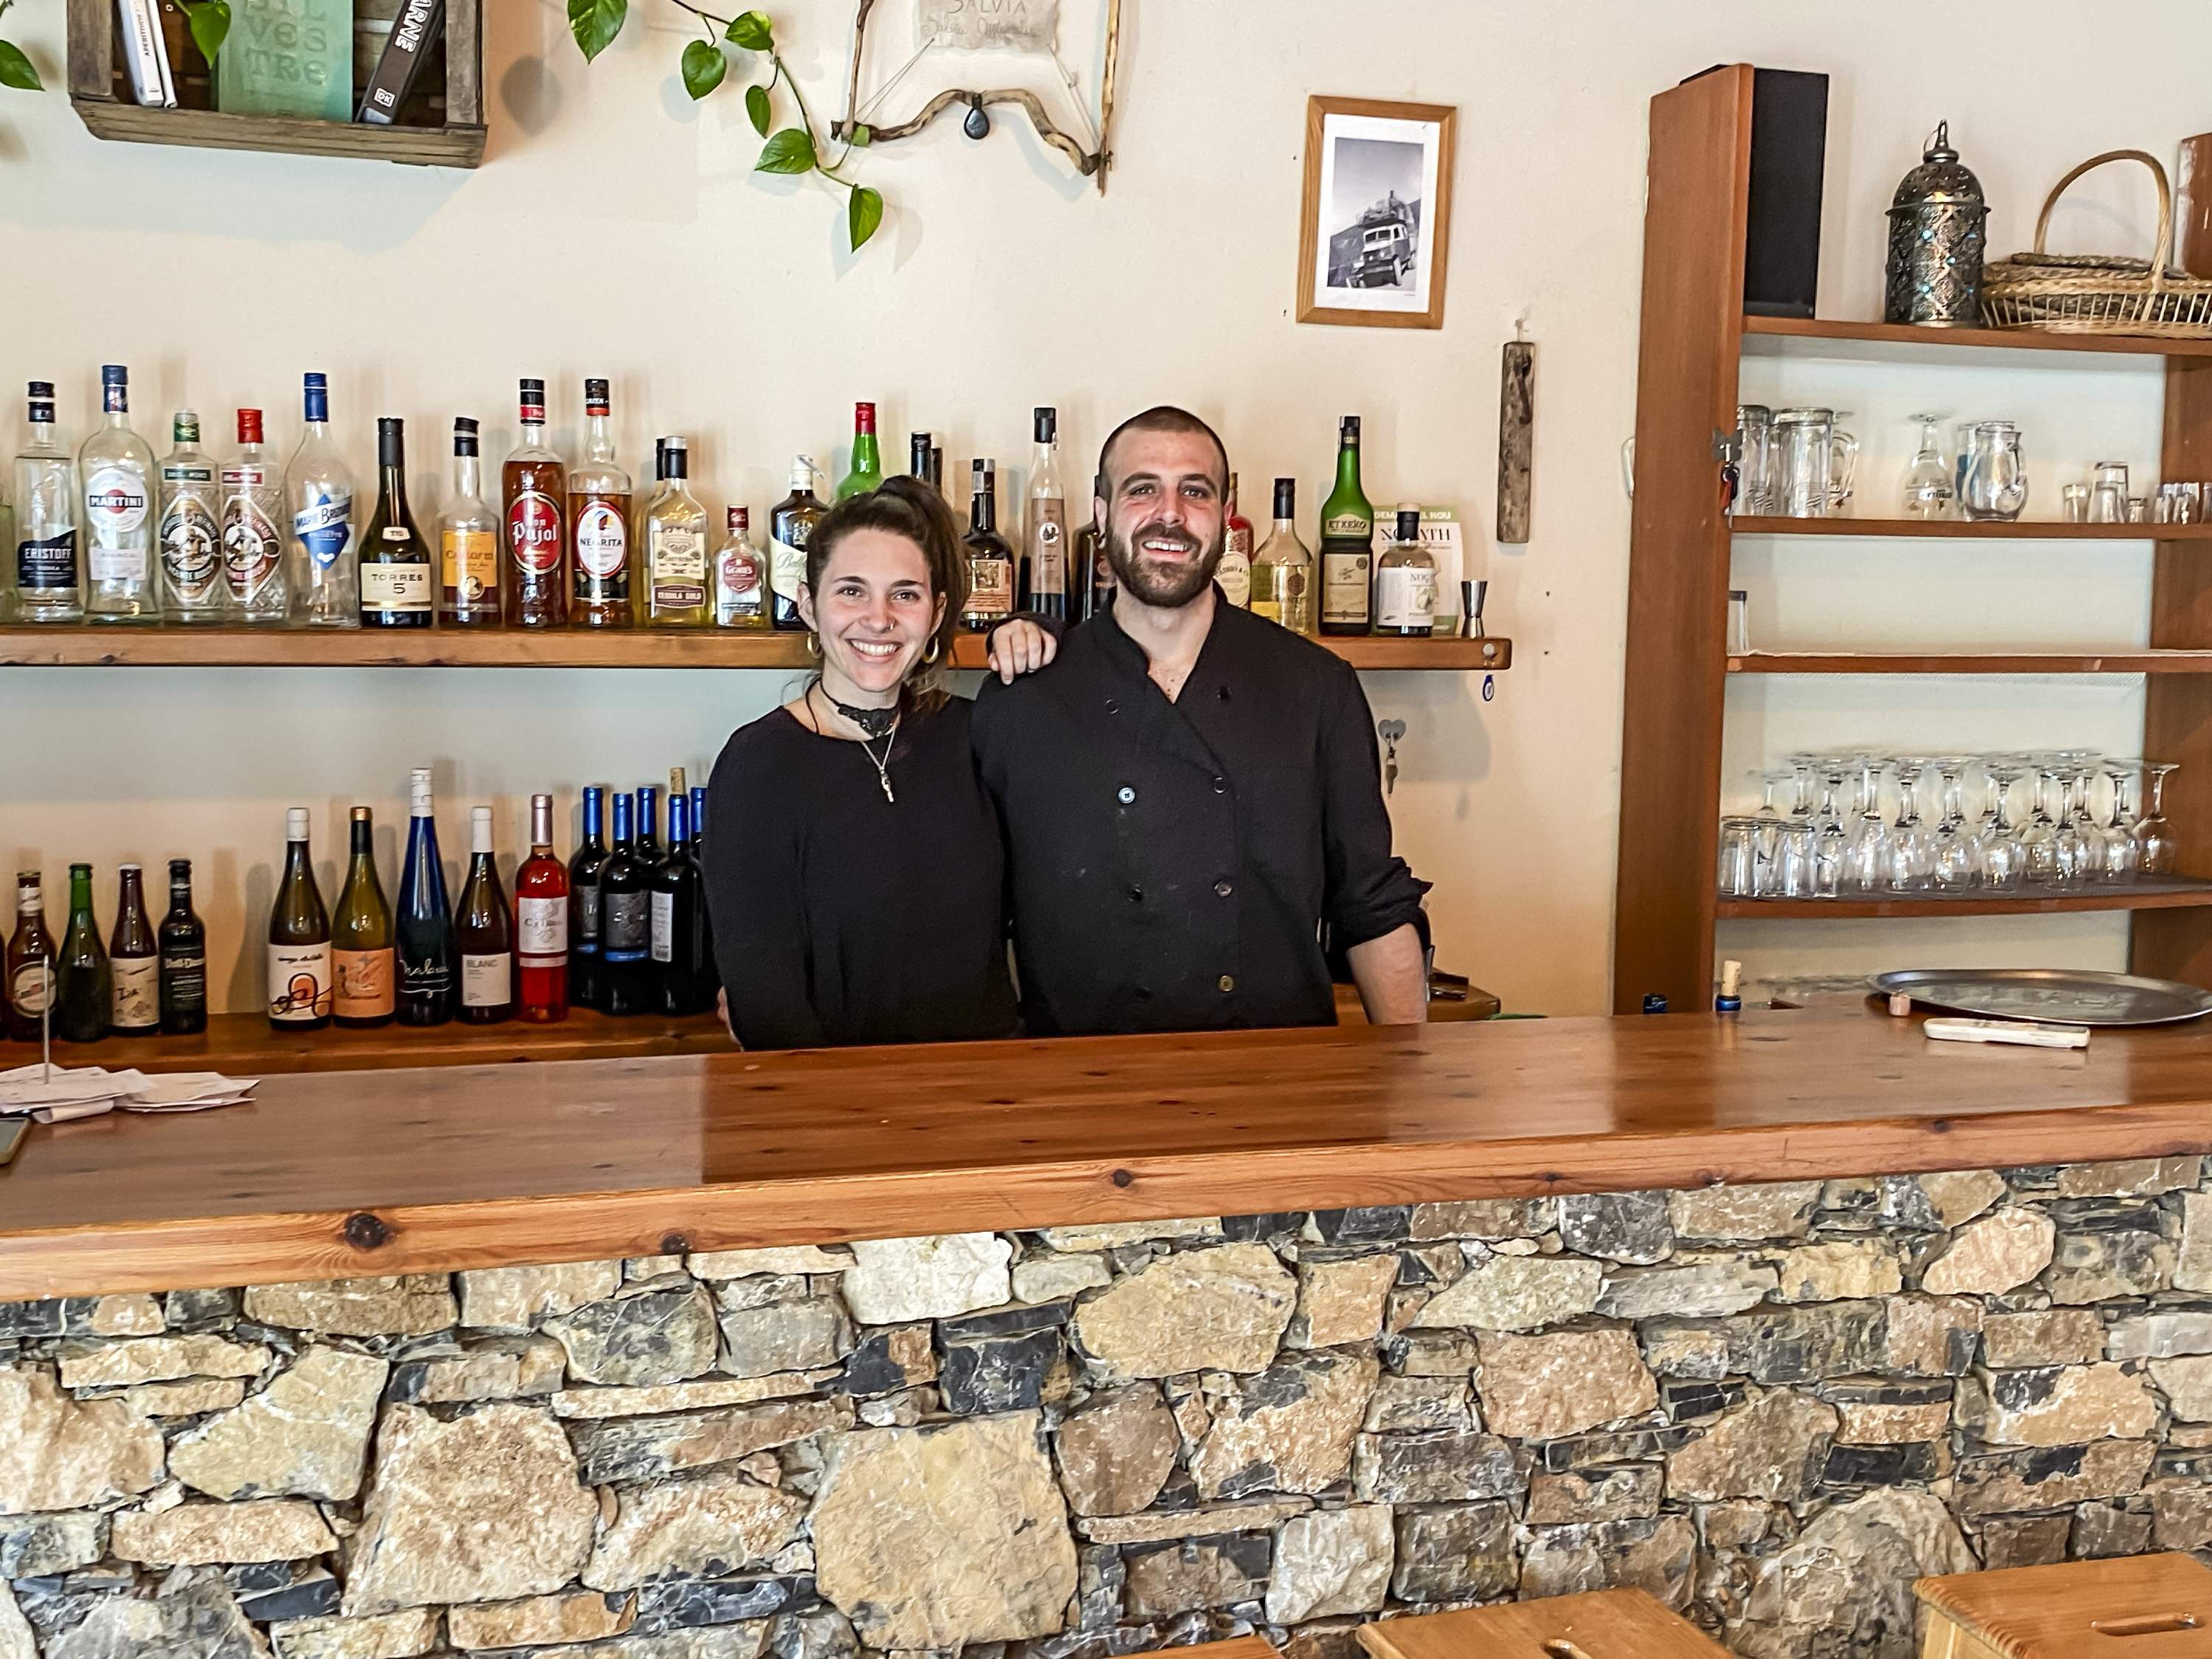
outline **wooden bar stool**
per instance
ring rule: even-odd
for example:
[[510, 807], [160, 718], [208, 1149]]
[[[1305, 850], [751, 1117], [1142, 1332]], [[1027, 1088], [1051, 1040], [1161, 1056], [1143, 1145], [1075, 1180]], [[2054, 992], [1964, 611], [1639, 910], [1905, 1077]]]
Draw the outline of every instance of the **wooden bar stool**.
[[1992, 1571], [1920, 1579], [1914, 1594], [1930, 1612], [1921, 1659], [2212, 1659], [2212, 1571], [2189, 1555], [2177, 1553]]
[[1359, 1626], [1357, 1638], [1371, 1659], [1729, 1659], [1723, 1650], [1641, 1589], [1616, 1589], [1510, 1603], [1477, 1609], [1379, 1620]]

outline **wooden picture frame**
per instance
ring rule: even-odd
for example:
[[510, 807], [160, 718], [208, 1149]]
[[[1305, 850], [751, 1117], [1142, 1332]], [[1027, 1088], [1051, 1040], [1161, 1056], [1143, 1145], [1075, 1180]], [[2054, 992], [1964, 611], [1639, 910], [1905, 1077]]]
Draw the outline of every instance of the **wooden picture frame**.
[[1456, 107], [1315, 95], [1308, 100], [1299, 255], [1297, 322], [1340, 325], [1437, 329], [1442, 326], [1444, 308], [1456, 126]]

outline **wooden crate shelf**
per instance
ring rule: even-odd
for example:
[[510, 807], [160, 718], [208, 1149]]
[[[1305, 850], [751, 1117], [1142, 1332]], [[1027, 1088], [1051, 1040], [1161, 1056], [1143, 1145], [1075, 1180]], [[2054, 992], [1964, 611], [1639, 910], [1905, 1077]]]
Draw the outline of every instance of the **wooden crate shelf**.
[[[679, 668], [806, 669], [812, 665], [803, 633], [721, 630], [439, 629], [390, 630], [322, 630], [169, 626], [33, 624], [0, 628], [0, 666]], [[1512, 641], [1503, 637], [1419, 639], [1324, 637], [1316, 641], [1360, 670], [1504, 671], [1512, 665]], [[954, 666], [974, 669], [984, 666], [982, 636], [963, 635], [955, 643]]]
[[480, 166], [486, 145], [481, 46], [482, 0], [446, 0], [443, 39], [446, 121], [442, 126], [374, 125], [222, 112], [216, 110], [149, 107], [135, 103], [122, 62], [115, 0], [68, 0], [68, 64], [70, 103], [89, 132], [103, 140], [181, 147], [268, 152], [471, 169]]
[[2148, 878], [2129, 885], [2066, 891], [2028, 889], [2008, 893], [1924, 894], [1892, 897], [1820, 899], [1744, 899], [1722, 896], [1717, 902], [1717, 918], [1729, 921], [1874, 919], [1943, 916], [2015, 915], [2212, 908], [2212, 881], [2176, 878]]
[[1972, 540], [2021, 540], [2158, 542], [2212, 542], [2212, 524], [2160, 525], [2055, 522], [2044, 520], [1989, 521], [1838, 518], [1810, 519], [1765, 515], [1737, 515], [1731, 523], [1736, 537], [1888, 538]]
[[2212, 358], [2212, 339], [2177, 339], [2063, 333], [2028, 329], [1937, 328], [1826, 319], [1796, 319], [1746, 314], [1740, 319], [1746, 350], [1788, 349], [1787, 342], [1807, 341], [1877, 347], [1883, 356], [1916, 349], [2024, 350], [2180, 358]]

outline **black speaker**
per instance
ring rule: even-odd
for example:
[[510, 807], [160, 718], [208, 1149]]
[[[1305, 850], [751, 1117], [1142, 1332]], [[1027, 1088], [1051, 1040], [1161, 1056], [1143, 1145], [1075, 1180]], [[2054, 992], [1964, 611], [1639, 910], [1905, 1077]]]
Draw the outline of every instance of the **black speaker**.
[[1750, 314], [1810, 319], [1815, 314], [1829, 77], [1816, 72], [1755, 69], [1743, 310]]

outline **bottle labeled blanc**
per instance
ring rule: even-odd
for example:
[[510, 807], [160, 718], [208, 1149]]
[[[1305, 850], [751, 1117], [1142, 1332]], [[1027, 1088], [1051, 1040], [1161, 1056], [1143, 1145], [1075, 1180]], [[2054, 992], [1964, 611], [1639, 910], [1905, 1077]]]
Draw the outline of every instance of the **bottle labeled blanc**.
[[349, 865], [333, 922], [334, 1019], [341, 1027], [374, 1028], [392, 1023], [396, 1012], [396, 951], [392, 916], [377, 873], [374, 856], [372, 811], [364, 806], [352, 808], [349, 823]]
[[712, 1006], [702, 872], [692, 853], [689, 796], [672, 790], [670, 803], [670, 840], [667, 855], [649, 876], [650, 953], [661, 1012], [675, 1016], [697, 1013]]
[[404, 421], [384, 416], [378, 421], [380, 485], [378, 502], [362, 542], [359, 556], [360, 617], [365, 627], [426, 628], [433, 624], [436, 594], [432, 553], [409, 511], [404, 476]]
[[1374, 514], [1360, 483], [1360, 416], [1342, 417], [1335, 484], [1322, 507], [1321, 550], [1321, 632], [1324, 635], [1364, 635], [1370, 632]]
[[56, 963], [52, 1029], [54, 1036], [68, 1042], [88, 1042], [98, 1040], [107, 1034], [112, 1006], [112, 979], [108, 956], [101, 942], [92, 908], [92, 866], [87, 863], [70, 865], [70, 907], [67, 926]]
[[333, 986], [331, 936], [328, 915], [314, 877], [309, 852], [309, 813], [306, 808], [290, 808], [287, 813], [287, 859], [272, 908], [267, 944], [269, 1015], [273, 1027], [284, 1030], [320, 1030], [329, 1026], [332, 1013]]
[[828, 510], [811, 491], [817, 470], [809, 456], [794, 456], [790, 477], [791, 493], [771, 510], [769, 570], [772, 624], [779, 631], [805, 631], [806, 625], [798, 609], [799, 592], [806, 578], [806, 547], [813, 529]]
[[14, 459], [15, 542], [3, 551], [14, 568], [0, 575], [12, 578], [16, 592], [18, 621], [76, 623], [83, 615], [75, 461], [56, 434], [54, 389], [51, 382], [28, 382], [28, 439]]
[[454, 938], [461, 969], [458, 1016], [465, 1023], [492, 1024], [514, 1017], [514, 924], [495, 863], [491, 808], [478, 805], [471, 810], [471, 860], [454, 916]]
[[573, 588], [570, 620], [575, 626], [624, 629], [633, 624], [631, 551], [632, 484], [629, 473], [617, 465], [611, 429], [609, 382], [602, 378], [586, 380], [586, 434], [585, 459], [571, 470], [568, 483], [568, 502], [573, 554]]
[[453, 435], [453, 491], [437, 517], [441, 571], [440, 623], [450, 627], [496, 626], [501, 622], [499, 517], [482, 495], [482, 465], [477, 421], [462, 416], [455, 420]]
[[1033, 410], [1034, 451], [1031, 466], [1019, 583], [1019, 602], [1022, 611], [1060, 621], [1071, 620], [1070, 589], [1066, 495], [1058, 460], [1057, 413], [1053, 407], [1039, 407]]
[[631, 839], [633, 801], [631, 796], [618, 793], [613, 799], [613, 847], [599, 874], [602, 937], [602, 1008], [611, 1015], [632, 1015], [650, 1012], [657, 1003], [650, 975], [650, 908], [646, 866], [640, 861]]
[[37, 1042], [54, 991], [55, 942], [45, 922], [40, 874], [34, 871], [17, 873], [17, 927], [4, 951], [6, 1028], [9, 1036], [17, 1041]]
[[398, 970], [397, 1013], [401, 1024], [428, 1026], [443, 1024], [452, 1017], [454, 972], [453, 927], [434, 824], [431, 774], [427, 768], [411, 772], [410, 835], [401, 878], [395, 936]]
[[161, 514], [157, 535], [164, 605], [169, 620], [182, 623], [210, 623], [222, 620], [227, 596], [222, 550], [221, 505], [216, 463], [200, 447], [200, 423], [194, 410], [178, 410], [173, 419], [173, 450], [160, 464]]
[[715, 624], [716, 611], [708, 580], [707, 513], [689, 489], [689, 445], [681, 435], [663, 440], [660, 485], [645, 511], [643, 534], [647, 619], [652, 626], [666, 628], [701, 628]]
[[578, 1006], [604, 1009], [604, 976], [601, 958], [602, 916], [600, 878], [610, 854], [603, 837], [605, 788], [592, 785], [582, 791], [582, 837], [568, 866], [569, 899], [568, 918], [569, 1000]]
[[883, 477], [876, 419], [876, 405], [870, 401], [855, 404], [855, 429], [853, 445], [851, 470], [837, 484], [834, 499], [841, 501], [855, 495], [870, 493], [880, 486]]
[[111, 977], [110, 1024], [116, 1035], [143, 1036], [154, 1034], [160, 1030], [159, 945], [145, 901], [141, 866], [127, 864], [118, 867], [118, 908], [108, 946]]
[[1230, 474], [1223, 556], [1216, 572], [1215, 581], [1231, 605], [1249, 609], [1253, 595], [1254, 529], [1251, 522], [1242, 514], [1238, 500], [1238, 477]]
[[1403, 504], [1395, 512], [1395, 532], [1376, 568], [1376, 634], [1392, 636], [1429, 637], [1433, 631], [1437, 579], [1434, 558], [1420, 540], [1421, 510], [1418, 505]]
[[518, 868], [515, 879], [514, 921], [517, 1017], [528, 1023], [553, 1023], [564, 1019], [568, 1007], [570, 882], [568, 872], [553, 854], [552, 796], [538, 793], [531, 798], [531, 854]]
[[170, 908], [158, 930], [160, 1027], [163, 1035], [191, 1035], [204, 1031], [207, 1024], [205, 927], [192, 906], [191, 860], [179, 858], [169, 861]]
[[1015, 560], [1013, 550], [997, 529], [994, 462], [980, 457], [972, 463], [971, 527], [963, 542], [970, 590], [962, 615], [962, 625], [970, 631], [985, 632], [1012, 612], [1015, 595]]

